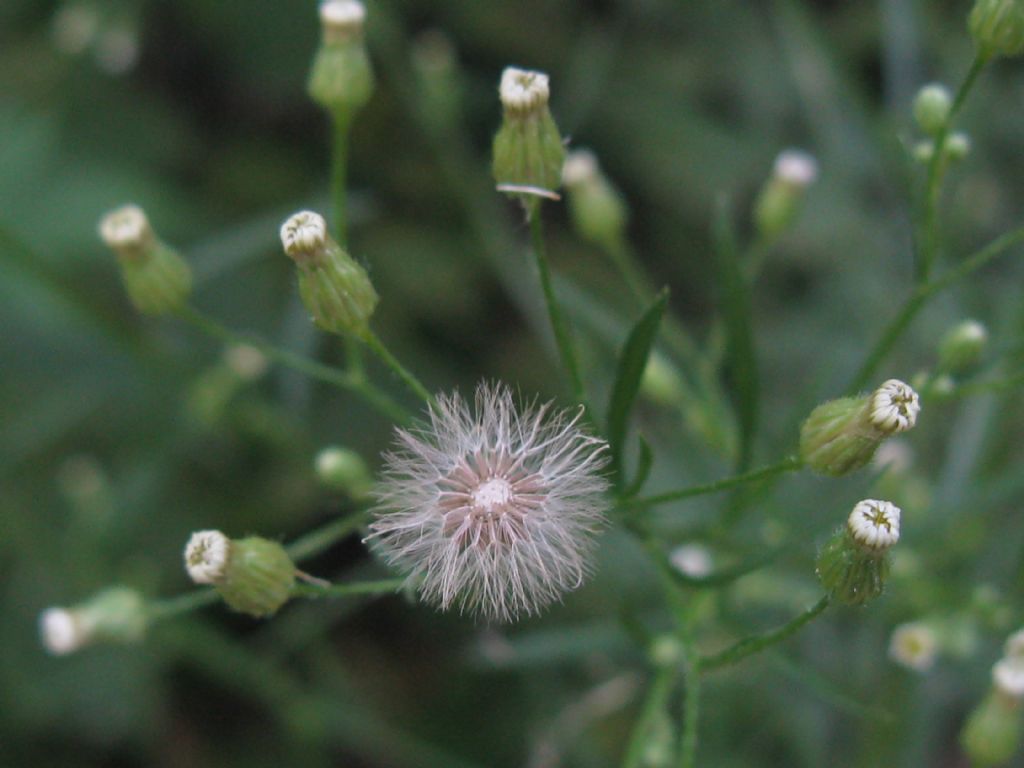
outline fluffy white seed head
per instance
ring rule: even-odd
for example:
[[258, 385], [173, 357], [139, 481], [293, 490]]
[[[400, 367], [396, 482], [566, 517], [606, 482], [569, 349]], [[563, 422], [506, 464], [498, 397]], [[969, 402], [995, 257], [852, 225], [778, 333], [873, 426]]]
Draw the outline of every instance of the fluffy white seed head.
[[805, 151], [794, 149], [787, 149], [778, 155], [774, 164], [773, 175], [779, 180], [789, 185], [804, 188], [808, 187], [816, 181], [818, 174], [818, 164], [814, 157]]
[[424, 600], [445, 610], [453, 608], [491, 620], [506, 621], [537, 612], [583, 582], [589, 570], [595, 532], [602, 526], [607, 503], [604, 494], [607, 484], [601, 473], [606, 463], [606, 444], [579, 427], [581, 412], [556, 411], [550, 403], [518, 408], [507, 386], [480, 384], [472, 406], [456, 394], [439, 397], [427, 423], [412, 431], [397, 431], [398, 449], [386, 456], [382, 482], [375, 493], [378, 502], [371, 537], [389, 563], [405, 572]]
[[849, 516], [847, 526], [849, 531], [855, 542], [867, 549], [881, 552], [887, 550], [899, 540], [901, 510], [889, 501], [868, 499], [860, 502], [856, 505]]
[[869, 419], [872, 425], [886, 436], [906, 431], [914, 427], [920, 408], [919, 397], [915, 390], [901, 380], [891, 379], [882, 384], [871, 396], [869, 411]]
[[549, 78], [547, 74], [537, 71], [524, 70], [513, 67], [507, 67], [503, 72], [499, 89], [500, 99], [505, 110], [515, 113], [533, 112], [547, 105], [549, 98]]
[[89, 641], [90, 635], [89, 628], [78, 613], [64, 608], [49, 608], [40, 615], [39, 622], [40, 637], [44, 648], [53, 655], [67, 655], [79, 649]]
[[599, 163], [593, 152], [585, 149], [571, 151], [567, 156], [562, 171], [562, 181], [567, 188], [585, 184], [597, 178], [599, 173]]
[[325, 219], [317, 213], [308, 210], [298, 212], [287, 219], [281, 227], [280, 236], [285, 253], [292, 258], [299, 260], [306, 259], [320, 253], [325, 247], [327, 239], [327, 228]]
[[147, 217], [143, 209], [136, 205], [128, 204], [112, 211], [103, 216], [100, 222], [99, 233], [102, 239], [107, 246], [119, 252], [131, 252], [144, 248], [152, 242], [154, 235]]
[[713, 559], [709, 550], [703, 546], [690, 544], [678, 547], [670, 553], [670, 563], [682, 574], [694, 578], [701, 578], [710, 574], [713, 568]]
[[910, 669], [920, 672], [925, 672], [933, 666], [938, 652], [938, 641], [934, 630], [926, 624], [921, 622], [911, 622], [896, 627], [890, 639], [889, 650], [889, 656], [895, 662]]
[[992, 668], [992, 678], [994, 686], [1001, 692], [1013, 698], [1024, 698], [1024, 657], [1014, 656], [1007, 656], [997, 662]]
[[206, 530], [193, 533], [184, 550], [185, 567], [191, 579], [198, 584], [215, 584], [221, 582], [224, 578], [230, 556], [231, 546], [230, 539], [218, 530]]

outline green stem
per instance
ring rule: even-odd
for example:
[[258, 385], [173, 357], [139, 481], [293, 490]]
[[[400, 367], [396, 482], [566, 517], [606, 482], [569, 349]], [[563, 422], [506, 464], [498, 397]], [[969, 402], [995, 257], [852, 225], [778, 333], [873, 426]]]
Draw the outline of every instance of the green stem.
[[694, 768], [696, 764], [696, 755], [698, 739], [698, 732], [701, 674], [700, 658], [691, 644], [686, 644], [686, 653], [685, 694], [682, 734], [680, 740], [679, 757], [679, 768]]
[[558, 350], [569, 376], [573, 395], [577, 402], [587, 405], [585, 390], [581, 376], [576, 353], [569, 330], [554, 292], [546, 251], [541, 213], [541, 207], [538, 201], [527, 204], [527, 213], [531, 232], [532, 250], [548, 311], [550, 321]]
[[676, 676], [676, 669], [671, 666], [659, 668], [648, 691], [640, 716], [633, 729], [622, 768], [639, 768], [643, 763], [644, 753], [650, 742], [650, 731], [658, 716], [664, 712], [673, 688]]
[[790, 637], [821, 614], [830, 605], [830, 598], [826, 595], [813, 606], [797, 617], [781, 627], [762, 634], [745, 638], [719, 653], [699, 659], [700, 671], [705, 672], [733, 664], [780, 642]]
[[371, 351], [375, 353], [403, 382], [415, 395], [423, 400], [430, 406], [435, 406], [436, 402], [433, 396], [422, 384], [387, 348], [379, 338], [372, 331], [368, 330], [363, 340]]
[[185, 306], [177, 311], [179, 317], [204, 333], [227, 344], [247, 344], [258, 348], [269, 360], [301, 372], [312, 378], [355, 393], [361, 396], [380, 413], [399, 423], [408, 423], [412, 417], [405, 409], [364, 379], [351, 373], [328, 366], [274, 345], [255, 335], [238, 332], [228, 328], [215, 319], [189, 306]]
[[790, 457], [780, 462], [706, 484], [689, 487], [651, 496], [636, 499], [624, 502], [620, 507], [624, 509], [644, 509], [672, 501], [703, 495], [715, 493], [749, 483], [754, 482], [787, 472], [796, 471], [802, 468], [804, 462], [796, 457]]
[[213, 588], [204, 588], [170, 598], [152, 601], [147, 607], [148, 615], [150, 624], [191, 612], [215, 603], [221, 599], [219, 595]]
[[941, 396], [941, 399], [960, 399], [981, 394], [998, 393], [1024, 386], [1024, 373], [1018, 373], [1004, 378], [974, 382], [957, 387], [951, 394]]
[[344, 113], [333, 113], [332, 118], [332, 129], [331, 193], [332, 197], [335, 238], [343, 249], [347, 249], [347, 175], [349, 132], [351, 124], [350, 117]]
[[299, 562], [318, 555], [365, 525], [369, 518], [369, 511], [363, 510], [332, 521], [321, 527], [301, 537], [286, 547], [289, 557], [294, 561]]
[[1024, 226], [1004, 234], [970, 256], [940, 277], [918, 287], [907, 300], [895, 318], [890, 322], [862, 365], [848, 391], [851, 395], [859, 392], [875, 374], [877, 368], [901, 336], [911, 321], [924, 306], [931, 297], [962, 280], [1011, 248], [1024, 240]]
[[300, 584], [295, 587], [292, 593], [294, 597], [305, 598], [323, 598], [342, 597], [358, 595], [373, 595], [397, 592], [404, 584], [404, 579], [390, 579], [386, 580], [340, 584], [333, 584], [329, 586], [320, 586]]
[[955, 96], [947, 118], [935, 137], [932, 155], [928, 165], [927, 171], [922, 229], [923, 246], [917, 261], [917, 278], [919, 284], [925, 284], [929, 279], [938, 251], [938, 232], [937, 213], [945, 161], [945, 144], [954, 119], [990, 57], [980, 54], [974, 60]]

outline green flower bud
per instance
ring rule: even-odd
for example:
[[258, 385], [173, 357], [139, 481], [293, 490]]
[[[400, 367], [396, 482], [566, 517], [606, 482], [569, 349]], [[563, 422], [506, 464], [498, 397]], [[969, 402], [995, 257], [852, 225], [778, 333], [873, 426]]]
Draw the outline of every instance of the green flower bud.
[[922, 87], [914, 100], [913, 109], [914, 118], [921, 130], [930, 135], [936, 135], [943, 127], [948, 119], [952, 104], [952, 99], [948, 90], [944, 85], [935, 83]]
[[959, 374], [970, 370], [980, 361], [988, 341], [988, 334], [984, 325], [974, 320], [966, 320], [949, 330], [942, 339], [939, 346], [939, 366], [941, 370], [954, 374]]
[[304, 304], [318, 326], [327, 331], [340, 334], [350, 333], [364, 337], [369, 333], [368, 322], [379, 299], [365, 270], [348, 255], [327, 233], [326, 222], [320, 215], [309, 211], [302, 211], [289, 218], [281, 228], [281, 238], [285, 253], [295, 261], [299, 268], [299, 290]]
[[330, 489], [344, 492], [356, 501], [368, 498], [373, 482], [366, 464], [358, 454], [351, 450], [332, 446], [324, 449], [317, 454], [315, 461], [316, 474], [321, 482]]
[[567, 190], [569, 208], [574, 227], [581, 238], [601, 247], [611, 250], [620, 248], [624, 240], [628, 213], [625, 200], [601, 171], [596, 157], [592, 152], [585, 150], [575, 150], [567, 156], [562, 173], [562, 181]]
[[641, 392], [653, 402], [665, 406], [677, 406], [685, 399], [686, 387], [681, 375], [673, 364], [662, 355], [655, 351], [649, 357], [645, 366], [641, 380]]
[[323, 108], [335, 114], [351, 115], [365, 105], [373, 93], [374, 79], [364, 42], [363, 28], [366, 12], [363, 4], [354, 0], [328, 0], [319, 7], [322, 30], [322, 42], [314, 58], [307, 86], [310, 97]]
[[898, 380], [893, 379], [885, 382], [873, 393], [867, 396], [843, 398], [828, 402], [814, 409], [801, 427], [800, 442], [801, 459], [812, 469], [823, 474], [839, 476], [863, 467], [871, 460], [879, 444], [886, 438], [913, 428], [920, 409], [917, 393], [908, 385]]
[[945, 143], [945, 154], [947, 159], [951, 162], [959, 162], [966, 158], [970, 152], [971, 146], [970, 138], [964, 133], [960, 132], [956, 132], [949, 135]]
[[102, 591], [83, 604], [70, 608], [49, 608], [41, 614], [39, 623], [41, 637], [44, 647], [53, 655], [66, 655], [94, 642], [130, 643], [139, 641], [145, 633], [148, 619], [144, 600], [137, 591], [124, 587], [112, 587]]
[[257, 537], [232, 540], [219, 531], [209, 530], [194, 533], [186, 546], [184, 556], [186, 569], [194, 582], [201, 584], [212, 584], [231, 609], [257, 617], [270, 617], [291, 597], [297, 572], [294, 564], [280, 543]]
[[888, 550], [899, 540], [900, 522], [900, 509], [888, 501], [864, 500], [856, 505], [848, 518], [847, 525], [835, 533], [819, 553], [816, 566], [819, 581], [830, 596], [848, 605], [862, 605], [881, 594], [890, 568]]
[[754, 204], [754, 224], [760, 236], [765, 239], [774, 239], [788, 229], [795, 220], [808, 187], [815, 182], [818, 174], [818, 166], [816, 160], [806, 152], [790, 149], [779, 154], [775, 161], [772, 175], [764, 186]]
[[158, 315], [174, 311], [186, 303], [192, 288], [192, 275], [188, 264], [172, 249], [156, 237], [143, 210], [136, 205], [126, 205], [105, 215], [99, 224], [100, 237], [117, 255], [125, 288], [134, 306], [143, 314]]
[[982, 701], [969, 716], [960, 735], [960, 743], [973, 766], [993, 766], [1000, 765], [1011, 759], [1017, 750], [1021, 733], [1020, 709], [1018, 700], [1003, 694], [997, 690], [992, 690]]
[[968, 25], [979, 54], [984, 57], [999, 56], [1017, 56], [1024, 52], [1024, 0], [977, 0], [969, 16]]
[[532, 195], [557, 199], [555, 190], [559, 187], [565, 154], [562, 138], [549, 110], [549, 83], [547, 74], [510, 67], [503, 72], [499, 91], [504, 113], [503, 123], [493, 142], [493, 174], [499, 190], [514, 194], [526, 203]]

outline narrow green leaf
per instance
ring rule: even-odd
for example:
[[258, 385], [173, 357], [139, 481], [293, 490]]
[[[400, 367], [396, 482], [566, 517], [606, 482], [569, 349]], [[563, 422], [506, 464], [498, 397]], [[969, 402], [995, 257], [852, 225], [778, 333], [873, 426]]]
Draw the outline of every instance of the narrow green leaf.
[[721, 202], [715, 222], [715, 253], [720, 295], [726, 331], [726, 363], [730, 385], [730, 392], [736, 411], [739, 430], [739, 444], [737, 454], [737, 471], [741, 472], [749, 467], [752, 457], [752, 445], [758, 421], [758, 368], [754, 349], [750, 286], [744, 276], [728, 204]]
[[636, 474], [634, 478], [627, 488], [623, 492], [623, 498], [632, 498], [641, 490], [649, 475], [653, 460], [653, 455], [651, 447], [643, 435], [639, 435], [639, 456]]
[[621, 488], [624, 482], [622, 467], [622, 461], [629, 417], [668, 299], [668, 289], [664, 288], [645, 311], [628, 336], [620, 356], [609, 405], [607, 423], [613, 473], [617, 487]]

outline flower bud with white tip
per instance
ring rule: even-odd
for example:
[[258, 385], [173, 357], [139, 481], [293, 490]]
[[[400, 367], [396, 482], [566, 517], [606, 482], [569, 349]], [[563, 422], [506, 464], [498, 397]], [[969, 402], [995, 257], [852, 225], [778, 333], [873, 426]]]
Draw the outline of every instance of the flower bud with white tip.
[[258, 537], [233, 540], [217, 530], [195, 532], [185, 547], [184, 557], [187, 572], [195, 583], [212, 584], [231, 609], [259, 618], [272, 616], [291, 596], [295, 583], [297, 572], [295, 565], [279, 543]]
[[848, 605], [862, 605], [882, 593], [890, 565], [887, 551], [898, 541], [900, 532], [900, 509], [889, 502], [869, 499], [858, 503], [849, 516], [845, 527], [839, 530], [822, 549], [817, 560], [817, 574], [822, 585], [830, 596]]
[[997, 56], [1013, 57], [1024, 53], [1024, 0], [976, 0], [968, 18], [969, 31], [974, 40], [979, 56], [986, 58]]
[[938, 637], [934, 629], [928, 624], [924, 622], [911, 622], [902, 624], [895, 628], [890, 638], [889, 651], [889, 657], [895, 662], [907, 668], [917, 672], [926, 672], [932, 668], [938, 653]]
[[869, 422], [884, 438], [907, 431], [915, 426], [920, 407], [918, 394], [907, 384], [894, 378], [884, 382], [870, 397]]
[[988, 341], [988, 332], [984, 325], [974, 320], [966, 320], [951, 328], [941, 340], [938, 353], [940, 370], [954, 375], [968, 372], [980, 361]]
[[131, 643], [139, 641], [145, 633], [148, 620], [144, 599], [137, 591], [124, 587], [111, 587], [100, 592], [84, 603], [70, 608], [49, 608], [40, 615], [39, 627], [42, 642], [47, 651], [54, 655], [65, 655], [97, 642]]
[[952, 98], [947, 88], [943, 84], [933, 83], [921, 88], [914, 100], [913, 113], [915, 120], [922, 131], [929, 135], [934, 136], [944, 127], [949, 117], [952, 104]]
[[587, 150], [574, 150], [567, 155], [562, 172], [562, 181], [567, 191], [569, 209], [573, 225], [581, 238], [605, 249], [614, 251], [622, 248], [628, 216], [628, 212], [624, 198], [601, 170], [595, 155]]
[[539, 197], [558, 199], [556, 191], [560, 185], [565, 152], [561, 135], [548, 107], [549, 95], [549, 79], [546, 73], [509, 67], [503, 71], [499, 91], [503, 112], [503, 122], [493, 141], [492, 171], [499, 190], [515, 195], [525, 203]]
[[754, 223], [760, 237], [766, 240], [772, 240], [780, 235], [791, 226], [796, 217], [807, 190], [816, 180], [818, 175], [818, 165], [813, 156], [801, 150], [789, 149], [779, 154], [775, 161], [772, 174], [760, 192], [754, 204]]
[[319, 9], [322, 32], [322, 42], [316, 53], [310, 74], [307, 88], [312, 100], [328, 111], [346, 120], [372, 97], [374, 86], [374, 77], [364, 42], [364, 26], [366, 11], [362, 3], [355, 0], [326, 0]]
[[315, 458], [315, 468], [317, 476], [321, 483], [328, 488], [345, 493], [354, 500], [363, 500], [369, 497], [373, 482], [365, 462], [360, 455], [349, 449], [331, 446], [320, 451]]
[[192, 287], [191, 269], [179, 254], [157, 238], [144, 211], [136, 205], [127, 205], [108, 213], [100, 220], [99, 233], [103, 242], [117, 254], [123, 282], [130, 299], [138, 311], [144, 314], [159, 315], [173, 311], [184, 305], [190, 295]]
[[318, 327], [330, 332], [364, 337], [369, 334], [368, 322], [377, 304], [378, 296], [365, 270], [346, 253], [328, 234], [325, 219], [313, 211], [301, 211], [290, 217], [281, 227], [280, 234], [285, 253], [294, 260], [299, 269], [299, 291], [304, 304]]

